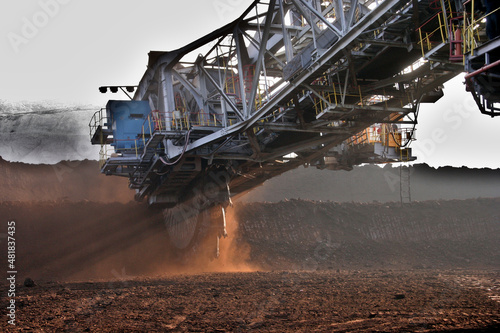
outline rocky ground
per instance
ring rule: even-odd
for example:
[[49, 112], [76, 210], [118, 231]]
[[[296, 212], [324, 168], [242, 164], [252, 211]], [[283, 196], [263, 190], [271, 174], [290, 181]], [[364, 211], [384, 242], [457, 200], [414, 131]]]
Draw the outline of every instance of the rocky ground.
[[500, 305], [491, 294], [500, 292], [500, 274], [481, 271], [447, 271], [425, 270], [402, 271], [386, 270], [336, 270], [338, 271], [289, 272], [214, 273], [146, 278], [124, 278], [106, 282], [92, 282], [70, 283], [46, 282], [31, 288], [20, 287], [17, 298], [17, 327], [8, 327], [4, 321], [1, 326], [7, 331], [84, 332], [243, 332], [251, 331], [280, 332], [497, 332], [500, 327]]

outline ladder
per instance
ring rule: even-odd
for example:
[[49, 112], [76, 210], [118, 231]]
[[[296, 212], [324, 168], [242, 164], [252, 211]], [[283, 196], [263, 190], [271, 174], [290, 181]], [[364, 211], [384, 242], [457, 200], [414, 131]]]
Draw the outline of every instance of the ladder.
[[400, 199], [401, 205], [411, 203], [411, 167], [409, 163], [409, 150], [400, 148], [400, 163], [399, 167], [400, 181]]

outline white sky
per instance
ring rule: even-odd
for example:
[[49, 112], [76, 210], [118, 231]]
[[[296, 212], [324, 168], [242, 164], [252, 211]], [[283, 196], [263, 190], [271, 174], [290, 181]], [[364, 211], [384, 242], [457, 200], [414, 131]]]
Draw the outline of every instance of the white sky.
[[[147, 54], [150, 50], [172, 50], [184, 45], [235, 19], [253, 1], [249, 0], [146, 0], [142, 1], [122, 0], [22, 0], [3, 0], [0, 5], [0, 99], [11, 102], [47, 100], [51, 101], [90, 104], [102, 106], [114, 95], [98, 93], [99, 85], [137, 85], [146, 68]], [[492, 119], [479, 113], [469, 94], [465, 90], [460, 77], [445, 84], [445, 97], [433, 105], [422, 105], [416, 141], [413, 146], [419, 162], [425, 162], [433, 166], [445, 165], [500, 168], [500, 157], [497, 138], [500, 127], [500, 119]]]
[[[169, 0], [146, 0], [142, 1], [120, 0], [22, 0], [3, 0], [0, 5], [0, 43], [2, 58], [0, 65], [0, 98], [11, 101], [20, 100], [50, 100], [101, 104], [105, 103], [109, 95], [100, 95], [97, 89], [100, 85], [136, 85], [146, 69], [147, 53], [151, 50], [169, 51], [178, 48], [214, 30], [238, 17], [252, 1], [248, 0], [191, 0], [187, 1]], [[27, 28], [26, 20], [35, 25], [37, 31]], [[13, 34], [25, 39], [20, 42]], [[56, 8], [49, 11], [43, 8]]]

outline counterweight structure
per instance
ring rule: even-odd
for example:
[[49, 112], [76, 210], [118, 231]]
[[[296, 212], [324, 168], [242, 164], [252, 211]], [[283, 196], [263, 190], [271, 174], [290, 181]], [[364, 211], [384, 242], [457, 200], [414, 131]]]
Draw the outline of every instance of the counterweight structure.
[[90, 124], [92, 144], [102, 144], [101, 173], [128, 177], [136, 199], [167, 208], [164, 213], [172, 240], [178, 248], [190, 247], [205, 220], [214, 220], [205, 229], [214, 230], [218, 238], [225, 235], [224, 209], [232, 196], [249, 190], [270, 178], [302, 165], [330, 169], [349, 169], [358, 163], [405, 161], [414, 159], [409, 148], [420, 103], [436, 102], [442, 95], [442, 84], [464, 70], [464, 64], [450, 56], [452, 29], [448, 23], [458, 9], [454, 1], [374, 0], [271, 0], [255, 2], [235, 21], [177, 50], [168, 52], [150, 52], [148, 67], [131, 100], [110, 100], [105, 108], [95, 113]]

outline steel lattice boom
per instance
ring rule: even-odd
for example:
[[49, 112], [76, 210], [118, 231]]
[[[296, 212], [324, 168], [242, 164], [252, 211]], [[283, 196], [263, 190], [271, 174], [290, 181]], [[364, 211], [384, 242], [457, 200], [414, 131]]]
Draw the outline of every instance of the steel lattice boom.
[[[224, 171], [224, 180], [217, 188], [231, 188], [231, 195], [244, 192], [279, 174], [302, 165], [333, 169], [348, 169], [357, 163], [413, 160], [408, 144], [411, 140], [419, 103], [434, 102], [442, 96], [441, 85], [464, 70], [464, 65], [450, 54], [453, 13], [461, 10], [454, 1], [387, 0], [383, 1], [359, 0], [270, 0], [256, 1], [236, 20], [180, 49], [168, 52], [150, 52], [148, 67], [131, 101], [110, 101], [106, 109], [97, 112], [91, 123], [92, 143], [103, 145], [102, 173], [128, 177], [138, 200], [148, 198], [149, 203], [173, 207], [195, 196], [201, 184], [213, 183], [217, 172]], [[226, 202], [230, 194], [216, 195], [208, 201], [219, 203]], [[105, 147], [112, 147], [115, 151], [108, 156]]]

